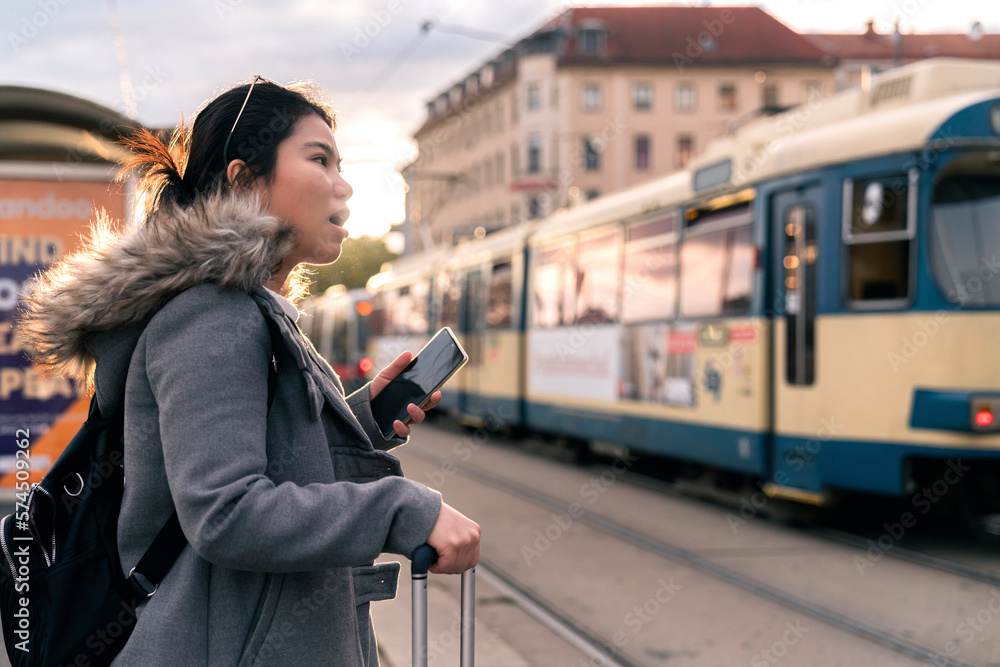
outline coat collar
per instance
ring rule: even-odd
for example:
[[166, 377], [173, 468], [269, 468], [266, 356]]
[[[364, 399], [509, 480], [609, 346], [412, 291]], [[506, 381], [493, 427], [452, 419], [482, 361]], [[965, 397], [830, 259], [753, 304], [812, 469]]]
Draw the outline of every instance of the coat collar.
[[93, 372], [95, 335], [140, 324], [179, 292], [206, 282], [249, 293], [261, 287], [286, 254], [294, 248], [294, 230], [263, 210], [259, 199], [220, 193], [199, 199], [186, 209], [173, 204], [163, 205], [142, 222], [130, 225], [115, 224], [103, 213], [92, 226], [91, 235], [77, 252], [70, 254], [40, 276], [24, 297], [19, 334], [35, 354], [35, 361], [63, 375], [89, 382]]
[[251, 291], [251, 296], [261, 305], [266, 315], [276, 322], [285, 348], [292, 358], [305, 382], [308, 396], [310, 417], [314, 421], [319, 419], [324, 402], [328, 403], [365, 443], [371, 441], [347, 402], [339, 379], [327, 362], [323, 359], [274, 297], [271, 291], [261, 286]]

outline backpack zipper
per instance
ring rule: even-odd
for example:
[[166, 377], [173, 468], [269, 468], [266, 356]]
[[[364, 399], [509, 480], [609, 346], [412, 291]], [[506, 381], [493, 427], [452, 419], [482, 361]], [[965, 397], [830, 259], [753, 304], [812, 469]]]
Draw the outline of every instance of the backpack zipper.
[[6, 537], [6, 530], [7, 524], [10, 518], [10, 515], [6, 515], [0, 523], [0, 546], [2, 549], [11, 573], [11, 577], [17, 578], [17, 572], [11, 555], [8, 548]]

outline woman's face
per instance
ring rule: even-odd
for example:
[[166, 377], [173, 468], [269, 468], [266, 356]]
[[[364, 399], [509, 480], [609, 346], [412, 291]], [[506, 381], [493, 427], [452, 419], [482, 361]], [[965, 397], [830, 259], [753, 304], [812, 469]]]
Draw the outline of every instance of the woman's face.
[[340, 156], [331, 129], [320, 116], [310, 113], [296, 121], [293, 133], [278, 145], [276, 166], [271, 179], [264, 187], [264, 194], [271, 214], [286, 222], [297, 231], [297, 246], [286, 259], [282, 268], [289, 269], [300, 263], [320, 265], [333, 263], [340, 255], [342, 242], [350, 235], [343, 226], [350, 213], [345, 202], [353, 195], [353, 190], [340, 174]]

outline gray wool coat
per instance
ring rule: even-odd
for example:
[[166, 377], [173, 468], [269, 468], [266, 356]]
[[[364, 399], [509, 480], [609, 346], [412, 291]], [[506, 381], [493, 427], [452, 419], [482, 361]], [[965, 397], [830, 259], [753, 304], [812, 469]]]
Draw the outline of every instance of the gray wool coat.
[[[383, 449], [405, 442], [382, 440], [371, 415], [368, 386], [345, 398], [338, 377], [260, 284], [291, 243], [290, 230], [261, 212], [256, 202], [217, 196], [185, 210], [162, 210], [144, 225], [95, 243], [54, 270], [29, 293], [22, 331], [41, 358], [64, 372], [84, 374], [95, 368], [93, 381], [102, 414], [125, 403], [125, 490], [119, 522], [119, 546], [124, 573], [133, 567], [175, 508], [189, 543], [153, 596], [143, 604], [132, 636], [113, 664], [118, 667], [378, 665], [369, 603], [395, 597], [399, 564], [371, 564], [383, 552], [408, 555], [428, 538], [440, 511], [440, 494], [403, 477], [397, 459]], [[270, 412], [267, 407], [268, 363], [278, 368], [276, 392]], [[258, 302], [280, 330], [281, 342], [274, 346]]]

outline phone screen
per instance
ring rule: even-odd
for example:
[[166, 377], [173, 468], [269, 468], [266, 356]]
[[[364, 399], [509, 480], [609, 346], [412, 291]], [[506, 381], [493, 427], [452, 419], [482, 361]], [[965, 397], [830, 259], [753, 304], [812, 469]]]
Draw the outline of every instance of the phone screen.
[[371, 407], [376, 423], [384, 438], [388, 440], [395, 436], [393, 424], [396, 419], [406, 422], [409, 418], [406, 407], [411, 403], [421, 406], [428, 400], [431, 394], [442, 386], [469, 359], [449, 328], [445, 327], [437, 333], [413, 359], [407, 367], [371, 400]]

